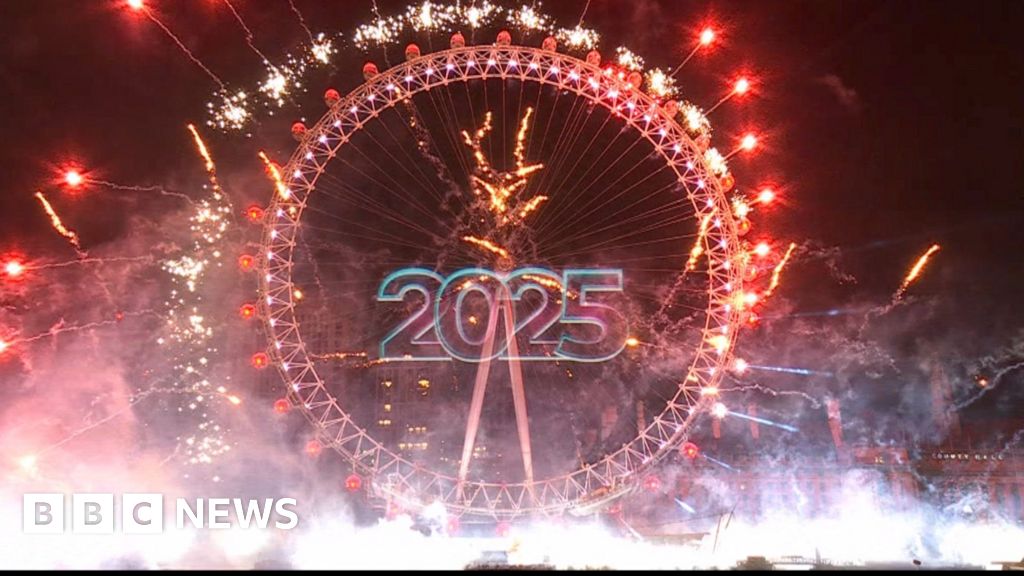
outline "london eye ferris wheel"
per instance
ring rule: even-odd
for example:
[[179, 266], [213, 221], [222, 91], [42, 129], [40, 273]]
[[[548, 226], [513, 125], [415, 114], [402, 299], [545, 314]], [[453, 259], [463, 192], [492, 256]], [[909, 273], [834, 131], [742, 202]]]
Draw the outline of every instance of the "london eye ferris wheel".
[[[326, 91], [327, 112], [314, 124], [293, 126], [299, 145], [285, 166], [264, 219], [258, 305], [268, 337], [266, 356], [282, 375], [288, 404], [301, 411], [313, 427], [313, 444], [339, 453], [376, 494], [407, 507], [441, 501], [450, 513], [507, 518], [528, 514], [582, 513], [631, 491], [658, 462], [685, 443], [696, 419], [719, 403], [719, 382], [730, 366], [733, 346], [756, 298], [752, 248], [745, 240], [751, 203], [736, 188], [725, 159], [755, 143], [746, 139], [725, 155], [714, 149], [705, 113], [676, 94], [668, 72], [643, 72], [639, 58], [625, 50], [605, 59], [587, 29], [555, 30], [544, 16], [527, 8], [483, 13], [476, 7], [433, 8], [428, 27], [421, 10], [360, 29], [356, 41], [405, 42], [403, 32], [430, 35], [430, 51], [408, 43], [399, 62], [366, 63], [363, 84], [343, 93]], [[695, 51], [713, 39], [707, 29], [695, 42]]]

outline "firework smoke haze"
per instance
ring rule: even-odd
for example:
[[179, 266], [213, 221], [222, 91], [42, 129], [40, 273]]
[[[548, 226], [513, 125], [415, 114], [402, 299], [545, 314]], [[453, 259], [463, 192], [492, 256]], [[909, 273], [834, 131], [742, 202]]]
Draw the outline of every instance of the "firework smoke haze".
[[[482, 2], [347, 3], [126, 0], [91, 7], [12, 2], [0, 24], [4, 158], [0, 214], [0, 566], [10, 568], [461, 569], [488, 550], [508, 550], [510, 562], [572, 568], [730, 568], [751, 556], [816, 558], [841, 563], [888, 562], [990, 566], [1024, 557], [1024, 423], [1024, 310], [1020, 304], [1022, 227], [1019, 96], [1024, 89], [1015, 52], [1024, 11], [1014, 3], [973, 6], [971, 27], [957, 10], [926, 10], [912, 3], [767, 7], [723, 0], [706, 14], [667, 1], [514, 3]], [[705, 335], [706, 280], [733, 265], [745, 271], [744, 286], [719, 303], [744, 318], [741, 335], [713, 334], [724, 371], [718, 386], [692, 392], [719, 417], [701, 416], [685, 432], [692, 451], [676, 451], [638, 476], [629, 496], [584, 519], [519, 519], [507, 526], [463, 516], [457, 536], [422, 534], [424, 512], [411, 507], [389, 515], [372, 495], [373, 480], [317, 437], [260, 322], [268, 295], [256, 290], [274, 223], [302, 211], [291, 262], [294, 284], [276, 296], [292, 304], [311, 360], [347, 407], [356, 390], [377, 390], [391, 374], [422, 370], [432, 395], [466, 374], [462, 365], [406, 368], [376, 357], [382, 339], [419, 301], [388, 309], [375, 298], [382, 277], [405, 266], [427, 267], [442, 275], [465, 268], [601, 266], [625, 270], [623, 314], [636, 319], [615, 363], [534, 362], [524, 368], [537, 469], [574, 470], [633, 438], [672, 398]], [[172, 497], [296, 498], [300, 527], [290, 533], [170, 531], [158, 536], [35, 536], [21, 533], [22, 493], [162, 493]], [[505, 61], [493, 63], [509, 77], [431, 88], [378, 115], [369, 100], [340, 102], [367, 79], [458, 44], [501, 47], [504, 28], [512, 43], [588, 60], [641, 85], [599, 97], [616, 103], [614, 114], [552, 87], [533, 91]], [[675, 118], [693, 141], [727, 200], [695, 212], [679, 179], [661, 169], [672, 145], [630, 148], [637, 130], [622, 125], [637, 90], [679, 107]], [[429, 430], [397, 430], [384, 441], [412, 460], [465, 431], [466, 409], [453, 401], [430, 408]], [[504, 362], [494, 380], [485, 413], [505, 417], [479, 433], [478, 444], [505, 457], [503, 472], [521, 472]], [[374, 394], [353, 422], [383, 435], [403, 422]], [[585, 298], [552, 275], [533, 274], [534, 297], [575, 307]], [[296, 148], [319, 139], [332, 150], [330, 169], [293, 171]], [[713, 270], [714, 239], [736, 230], [735, 259]], [[286, 206], [317, 171], [315, 194], [279, 212], [267, 207], [273, 197]], [[572, 70], [552, 71], [544, 55], [514, 66], [569, 80]], [[343, 130], [314, 124], [332, 106], [345, 123], [345, 148], [335, 156]], [[673, 530], [694, 536], [686, 547], [655, 543]], [[942, 41], [925, 53], [907, 24]], [[478, 311], [468, 323], [487, 326]]]

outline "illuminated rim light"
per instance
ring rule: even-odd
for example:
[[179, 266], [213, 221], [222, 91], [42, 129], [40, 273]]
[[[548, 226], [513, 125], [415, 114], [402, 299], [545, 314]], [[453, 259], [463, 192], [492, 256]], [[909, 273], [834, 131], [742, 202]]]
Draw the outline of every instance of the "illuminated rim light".
[[[704, 159], [704, 153], [682, 127], [647, 94], [631, 91], [635, 106], [620, 106], [611, 95], [630, 92], [626, 82], [572, 56], [525, 46], [468, 46], [429, 54], [383, 71], [341, 99], [308, 131], [283, 172], [291, 193], [286, 199], [275, 194], [268, 212], [277, 216], [265, 220], [260, 280], [260, 313], [271, 344], [267, 352], [288, 385], [288, 398], [317, 429], [319, 444], [341, 453], [378, 490], [388, 491], [381, 479], [398, 478], [406, 495], [440, 497], [451, 511], [507, 518], [527, 513], [555, 513], [592, 503], [591, 495], [600, 489], [601, 501], [620, 495], [635, 487], [654, 464], [684, 442], [694, 419], [709, 408], [714, 399], [700, 390], [716, 389], [731, 360], [731, 350], [743, 318], [731, 312], [731, 290], [742, 291], [744, 266], [730, 265], [742, 251], [729, 200]], [[296, 289], [290, 277], [299, 224], [309, 197], [332, 157], [368, 122], [407, 97], [453, 82], [500, 77], [553, 86], [606, 108], [647, 140], [675, 174], [692, 202], [698, 220], [710, 215], [723, 225], [708, 229], [705, 239], [709, 298], [704, 335], [696, 345], [694, 361], [679, 377], [680, 387], [664, 409], [636, 438], [592, 464], [564, 475], [525, 483], [466, 481], [459, 490], [457, 478], [422, 468], [380, 443], [346, 413], [327, 389], [306, 350], [295, 315]], [[387, 88], [398, 84], [406, 86], [400, 94]], [[538, 66], [512, 66], [512, 62], [532, 62]], [[452, 63], [449, 73], [435, 73]]]

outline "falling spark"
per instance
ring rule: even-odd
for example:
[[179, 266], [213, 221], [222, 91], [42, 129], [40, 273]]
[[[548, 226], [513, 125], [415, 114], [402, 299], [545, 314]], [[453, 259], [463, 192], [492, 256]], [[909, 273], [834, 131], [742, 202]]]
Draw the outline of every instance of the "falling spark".
[[211, 176], [215, 175], [215, 166], [206, 146], [194, 125], [188, 123], [187, 127], [194, 139], [198, 151], [205, 163], [205, 169]]
[[732, 411], [727, 411], [728, 414], [732, 416], [761, 424], [772, 427], [776, 427], [789, 432], [799, 432], [797, 428], [790, 425], [779, 423], [759, 417]]
[[463, 236], [462, 240], [469, 243], [491, 252], [503, 258], [509, 258], [509, 252], [505, 249], [488, 240], [478, 238], [474, 236]]
[[120, 313], [118, 318], [73, 325], [69, 325], [62, 319], [57, 322], [46, 331], [35, 335], [23, 338], [16, 338], [6, 343], [10, 346], [28, 344], [65, 334], [91, 330], [98, 328], [120, 324], [125, 317], [137, 317], [157, 314], [152, 310], [147, 309], [140, 311]]
[[765, 298], [769, 297], [779, 285], [781, 274], [784, 268], [788, 262], [796, 246], [796, 243], [791, 243], [788, 248], [784, 256], [776, 266], [773, 271], [769, 287], [764, 294]]
[[267, 175], [271, 178], [275, 186], [275, 189], [282, 200], [288, 200], [290, 196], [290, 192], [285, 184], [281, 173], [276, 164], [272, 162], [269, 158], [263, 151], [259, 151], [258, 155], [265, 165]]
[[152, 262], [154, 257], [148, 256], [140, 256], [138, 257], [113, 257], [99, 258], [95, 257], [81, 258], [74, 260], [45, 264], [32, 264], [27, 266], [23, 266], [22, 270], [42, 270], [63, 268], [88, 264], [103, 264], [119, 262]]
[[748, 364], [750, 365], [746, 366], [750, 369], [768, 371], [794, 374], [808, 376], [817, 375], [828, 376], [830, 377], [835, 375], [830, 372], [815, 371], [807, 369], [771, 366], [765, 366]]
[[582, 26], [582, 24], [589, 9], [590, 5], [590, 0], [587, 0], [581, 13], [579, 21], [578, 26]]
[[719, 466], [732, 471], [736, 471], [736, 468], [720, 460], [714, 458], [704, 453], [700, 455], [705, 459]]
[[696, 510], [690, 505], [678, 498], [674, 499], [676, 504], [681, 508], [691, 514], [695, 514]]
[[173, 283], [164, 317], [167, 324], [167, 333], [156, 340], [157, 345], [169, 347], [165, 354], [173, 357], [174, 372], [172, 378], [174, 393], [187, 395], [187, 402], [177, 408], [180, 413], [192, 412], [200, 420], [191, 434], [179, 438], [178, 451], [182, 453], [187, 464], [208, 464], [232, 448], [225, 435], [226, 431], [217, 421], [212, 407], [215, 400], [234, 406], [241, 401], [240, 397], [215, 384], [206, 373], [211, 361], [210, 355], [219, 352], [213, 345], [215, 330], [206, 317], [208, 309], [202, 299], [207, 273], [220, 266], [224, 253], [220, 245], [228, 230], [233, 207], [217, 181], [215, 163], [194, 125], [187, 125], [209, 177], [209, 194], [195, 203], [196, 208], [190, 218], [191, 244], [176, 256], [161, 263]]
[[686, 267], [686, 271], [692, 271], [696, 269], [696, 265], [698, 260], [703, 253], [703, 245], [712, 217], [710, 213], [702, 219], [697, 238], [691, 251]]
[[164, 187], [159, 185], [153, 185], [149, 186], [141, 185], [129, 185], [121, 184], [104, 180], [89, 178], [85, 182], [107, 188], [111, 190], [131, 192], [157, 192], [162, 195], [172, 197], [180, 198], [190, 203], [194, 203], [192, 199], [184, 193], [168, 190]]
[[218, 86], [222, 90], [226, 92], [227, 88], [223, 81], [195, 56], [173, 32], [161, 21], [156, 16], [150, 9], [144, 6], [141, 0], [130, 0], [129, 5], [137, 11], [140, 11], [160, 28], [164, 31], [166, 35], [172, 39], [179, 48], [189, 59], [206, 73]]
[[793, 396], [800, 397], [806, 400], [815, 408], [820, 408], [821, 404], [818, 399], [800, 390], [780, 390], [759, 384], [755, 383], [753, 384], [747, 384], [726, 388], [721, 391], [726, 392], [736, 392], [757, 391], [773, 397], [786, 396]]
[[312, 33], [310, 29], [307, 25], [303, 16], [299, 9], [295, 5], [293, 0], [288, 0], [290, 8], [297, 17], [300, 25], [306, 33], [309, 38], [311, 44], [316, 44]]
[[85, 258], [88, 255], [82, 250], [77, 233], [65, 227], [61, 219], [41, 191], [37, 191], [35, 195], [39, 200], [48, 216], [50, 217], [52, 226], [60, 235], [67, 239], [70, 244], [81, 257]]
[[940, 245], [934, 244], [919, 258], [909, 272], [901, 285], [894, 295], [893, 300], [894, 302], [900, 299], [909, 287], [919, 276], [923, 270], [931, 256], [935, 253], [940, 250]]
[[269, 64], [269, 59], [254, 45], [254, 35], [241, 16], [230, 1], [231, 0], [223, 0], [228, 7], [243, 30], [245, 34], [246, 43], [251, 50], [265, 62]]
[[44, 448], [31, 456], [33, 463], [40, 457], [51, 451], [64, 445], [78, 437], [95, 429], [118, 417], [128, 411], [139, 401], [149, 395], [145, 395], [127, 404], [119, 410], [111, 413], [105, 417], [73, 432], [59, 441]]
[[319, 360], [346, 360], [352, 358], [362, 358], [364, 359], [368, 357], [368, 352], [336, 352], [332, 353], [315, 355], [311, 355], [312, 358]]

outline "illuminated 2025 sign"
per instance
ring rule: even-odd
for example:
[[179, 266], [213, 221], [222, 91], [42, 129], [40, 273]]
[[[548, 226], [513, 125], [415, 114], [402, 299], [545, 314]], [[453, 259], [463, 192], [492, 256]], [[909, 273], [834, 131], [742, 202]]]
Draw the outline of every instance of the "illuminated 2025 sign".
[[378, 288], [377, 300], [406, 306], [408, 315], [381, 339], [379, 354], [381, 359], [394, 360], [483, 362], [493, 360], [602, 362], [614, 358], [624, 349], [628, 333], [627, 319], [619, 310], [622, 304], [623, 276], [619, 269], [569, 269], [560, 274], [548, 269], [529, 267], [502, 274], [482, 268], [466, 268], [445, 276], [424, 268], [404, 268], [386, 277]]

